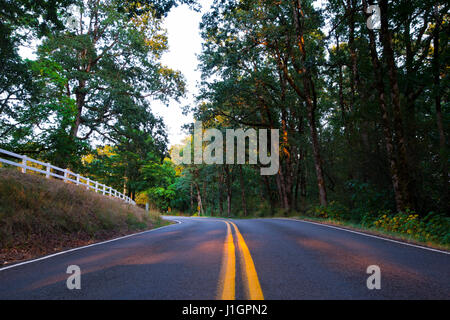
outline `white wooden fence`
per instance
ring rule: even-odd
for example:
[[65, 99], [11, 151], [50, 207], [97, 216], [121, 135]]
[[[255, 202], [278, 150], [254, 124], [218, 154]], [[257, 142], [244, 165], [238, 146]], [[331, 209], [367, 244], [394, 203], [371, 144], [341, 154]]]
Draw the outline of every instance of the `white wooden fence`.
[[[33, 171], [44, 174], [47, 178], [54, 177], [59, 178], [66, 182], [69, 181], [81, 186], [85, 186], [88, 190], [91, 189], [104, 195], [106, 195], [121, 199], [128, 203], [135, 205], [135, 202], [127, 196], [110, 187], [95, 181], [91, 180], [80, 175], [72, 172], [67, 169], [63, 169], [52, 165], [50, 163], [46, 163], [21, 155], [6, 150], [0, 149], [0, 155], [4, 154], [22, 161], [20, 162], [11, 161], [0, 157], [0, 162], [22, 168], [22, 172]], [[45, 167], [45, 170], [34, 167], [28, 165], [29, 162]], [[60, 175], [52, 171], [56, 171], [62, 172], [65, 174]]]

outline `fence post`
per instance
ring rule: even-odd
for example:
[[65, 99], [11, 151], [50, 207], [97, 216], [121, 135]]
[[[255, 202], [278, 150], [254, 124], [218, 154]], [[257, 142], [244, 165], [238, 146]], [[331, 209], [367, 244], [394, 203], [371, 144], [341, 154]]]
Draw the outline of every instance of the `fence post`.
[[87, 178], [87, 190], [89, 190], [90, 186], [90, 180], [91, 179]]
[[22, 173], [26, 173], [27, 159], [27, 157], [25, 156], [23, 156], [22, 161], [22, 165], [26, 166], [22, 168]]
[[50, 169], [51, 171], [50, 163], [47, 163], [46, 170], [47, 174], [46, 172], [46, 178], [50, 178], [50, 171], [51, 173]]
[[67, 178], [68, 174], [67, 173], [67, 169], [64, 169], [64, 180], [62, 181], [67, 182]]
[[107, 194], [106, 193], [106, 185], [103, 185], [103, 195]]
[[80, 183], [80, 176], [78, 173], [76, 176], [76, 184], [79, 185]]
[[95, 185], [95, 191], [97, 194], [98, 190], [98, 183], [96, 180]]

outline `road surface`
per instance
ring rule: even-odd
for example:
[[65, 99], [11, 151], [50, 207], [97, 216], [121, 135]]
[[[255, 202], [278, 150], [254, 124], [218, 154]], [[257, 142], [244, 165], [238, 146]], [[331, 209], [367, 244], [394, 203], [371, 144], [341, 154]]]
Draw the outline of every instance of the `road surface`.
[[[185, 299], [190, 300], [221, 299], [450, 299], [450, 257], [448, 253], [430, 250], [312, 223], [283, 219], [260, 219], [238, 220], [205, 218], [166, 217], [179, 223], [169, 226], [111, 241], [16, 265], [0, 268], [0, 299]], [[66, 283], [69, 276], [66, 272], [69, 265], [79, 266], [81, 273], [81, 289], [68, 290]], [[367, 279], [372, 275], [367, 273], [367, 268], [373, 265], [378, 266], [381, 274], [380, 289], [368, 290]]]

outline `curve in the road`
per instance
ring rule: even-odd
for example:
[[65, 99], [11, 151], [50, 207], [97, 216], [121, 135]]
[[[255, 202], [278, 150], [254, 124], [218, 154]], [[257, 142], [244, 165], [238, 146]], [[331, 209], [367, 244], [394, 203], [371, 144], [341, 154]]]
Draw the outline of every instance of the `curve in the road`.
[[[235, 220], [215, 218], [166, 217], [177, 224], [62, 252], [0, 269], [0, 299], [175, 299], [202, 300], [215, 298], [228, 300], [239, 299], [450, 299], [450, 256], [445, 252], [424, 248], [348, 230], [296, 220], [274, 219], [253, 219]], [[66, 272], [69, 265], [79, 265], [82, 272], [82, 290], [68, 290], [66, 283], [68, 276]], [[381, 273], [381, 290], [371, 290], [365, 285], [368, 277], [366, 270], [371, 265], [379, 266]]]

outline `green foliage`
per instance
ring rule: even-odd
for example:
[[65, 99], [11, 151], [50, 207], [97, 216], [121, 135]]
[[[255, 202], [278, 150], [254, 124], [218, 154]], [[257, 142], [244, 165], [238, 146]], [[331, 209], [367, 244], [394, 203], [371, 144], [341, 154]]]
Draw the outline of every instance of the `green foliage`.
[[385, 190], [386, 191], [381, 192], [375, 189], [370, 183], [366, 183], [357, 181], [351, 181], [347, 183], [347, 187], [350, 193], [350, 202], [352, 206], [351, 213], [352, 217], [356, 220], [360, 220], [364, 216], [375, 215], [378, 211], [382, 210], [386, 210], [391, 207], [393, 202], [390, 198], [390, 192]]
[[29, 45], [28, 41], [47, 35], [51, 32], [63, 28], [61, 17], [57, 12], [63, 10], [74, 1], [70, 0], [55, 0], [51, 1], [39, 0], [18, 0], [14, 1], [0, 0], [0, 63], [1, 67], [0, 72], [0, 144], [6, 143], [15, 149], [19, 148], [25, 143], [29, 141], [32, 134], [32, 125], [48, 115], [44, 112], [38, 112], [36, 105], [39, 101], [39, 88], [34, 84], [31, 63], [20, 58], [18, 49], [20, 45]]
[[412, 211], [407, 210], [405, 213], [390, 214], [388, 212], [381, 215], [372, 222], [372, 226], [378, 229], [381, 229], [390, 232], [404, 234], [410, 236], [411, 238], [426, 242], [432, 242], [444, 244], [450, 244], [450, 218], [431, 212], [421, 219], [419, 215]]
[[324, 219], [328, 219], [336, 221], [350, 221], [352, 217], [349, 209], [343, 205], [338, 202], [333, 201], [327, 206], [315, 206], [307, 210], [306, 215], [312, 217]]
[[149, 163], [142, 168], [142, 172], [144, 177], [147, 188], [145, 192], [150, 200], [162, 211], [167, 211], [170, 206], [172, 200], [176, 197], [175, 172], [172, 162], [168, 160], [164, 160], [162, 164], [155, 162]]

